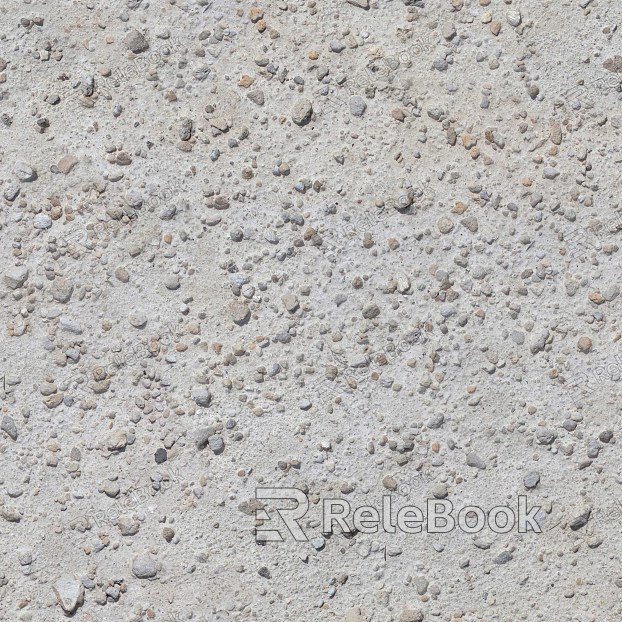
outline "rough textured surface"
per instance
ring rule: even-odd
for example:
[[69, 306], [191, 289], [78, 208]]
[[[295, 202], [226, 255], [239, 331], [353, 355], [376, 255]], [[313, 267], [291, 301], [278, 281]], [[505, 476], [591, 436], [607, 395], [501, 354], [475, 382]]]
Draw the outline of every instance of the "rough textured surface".
[[[1, 0], [0, 5], [0, 563], [0, 620], [159, 622], [234, 620], [393, 622], [609, 621], [622, 619], [620, 419], [622, 375], [620, 83], [622, 3], [603, 0], [279, 0], [254, 5], [245, 0]], [[381, 508], [383, 496], [393, 501], [393, 520], [402, 505], [424, 507], [427, 499], [464, 506], [516, 508], [521, 495], [534, 507], [543, 533], [453, 530], [449, 533], [322, 533], [322, 502], [331, 497]], [[310, 510], [298, 523], [309, 541], [256, 543], [255, 527], [280, 524], [275, 502], [255, 498], [261, 487], [295, 487], [307, 493]]]

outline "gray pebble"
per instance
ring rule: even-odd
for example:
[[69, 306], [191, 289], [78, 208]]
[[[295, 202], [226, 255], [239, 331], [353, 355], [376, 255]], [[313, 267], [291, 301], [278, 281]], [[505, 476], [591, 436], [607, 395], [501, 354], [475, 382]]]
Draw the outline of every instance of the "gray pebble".
[[164, 277], [163, 283], [166, 289], [173, 291], [179, 289], [180, 285], [180, 281], [178, 275], [172, 274]]
[[37, 173], [36, 169], [29, 165], [25, 163], [18, 163], [13, 171], [18, 179], [23, 182], [31, 182], [37, 180]]
[[39, 213], [41, 214], [36, 214], [34, 218], [33, 223], [34, 228], [42, 230], [50, 228], [52, 225], [52, 220], [50, 216], [44, 213]]
[[82, 605], [84, 601], [84, 588], [80, 581], [72, 577], [63, 577], [54, 582], [53, 589], [59, 604], [67, 616], [72, 615], [78, 607]]
[[443, 424], [444, 420], [444, 416], [441, 412], [432, 417], [426, 422], [426, 426], [431, 429], [436, 429], [440, 428]]
[[18, 289], [22, 287], [28, 278], [29, 274], [29, 270], [24, 266], [20, 266], [18, 267], [14, 267], [7, 270], [4, 275], [4, 281], [7, 286], [12, 289]]
[[147, 579], [154, 578], [157, 574], [157, 567], [155, 559], [147, 553], [135, 557], [132, 563], [132, 571], [135, 576], [140, 579]]
[[251, 313], [249, 307], [243, 302], [238, 300], [234, 300], [229, 303], [228, 307], [231, 319], [237, 324], [240, 325], [245, 324], [249, 320]]
[[309, 122], [313, 113], [313, 109], [311, 101], [303, 98], [296, 102], [291, 111], [291, 118], [294, 123], [299, 126], [304, 126]]
[[543, 173], [544, 178], [549, 179], [551, 180], [556, 178], [560, 173], [556, 169], [548, 167], [544, 168]]
[[209, 438], [209, 444], [210, 448], [215, 454], [219, 454], [223, 452], [225, 447], [224, 439], [221, 436], [215, 435]]
[[8, 434], [12, 440], [16, 441], [18, 437], [18, 432], [17, 427], [12, 417], [8, 415], [4, 415], [2, 422], [0, 425], [0, 429]]
[[569, 525], [572, 530], [575, 531], [581, 528], [587, 524], [591, 514], [591, 508], [588, 508], [580, 514], [569, 521]]
[[466, 464], [476, 468], [482, 470], [486, 469], [486, 465], [479, 455], [474, 452], [470, 452], [466, 458]]
[[196, 431], [195, 436], [195, 442], [198, 449], [203, 449], [207, 446], [209, 442], [209, 438], [214, 434], [214, 429], [211, 427], [207, 428], [201, 428]]
[[353, 116], [360, 117], [365, 113], [367, 106], [366, 102], [362, 97], [357, 95], [350, 98], [349, 105], [350, 111]]
[[250, 100], [254, 103], [259, 106], [263, 106], [265, 102], [265, 93], [261, 90], [255, 90], [250, 92], [247, 96], [249, 100]]
[[130, 313], [128, 318], [131, 325], [136, 328], [143, 328], [147, 323], [147, 316], [143, 312], [139, 311], [135, 311]]
[[193, 399], [198, 406], [204, 407], [208, 407], [211, 402], [211, 392], [206, 388], [201, 388], [193, 392]]
[[322, 550], [325, 546], [326, 541], [323, 537], [319, 536], [320, 537], [315, 537], [310, 539], [310, 542], [314, 549], [318, 551]]
[[297, 297], [293, 294], [286, 294], [282, 296], [282, 301], [286, 309], [290, 313], [294, 313], [299, 307], [299, 302]]
[[125, 38], [124, 43], [127, 49], [136, 54], [139, 54], [149, 49], [149, 44], [147, 40], [144, 35], [136, 30], [132, 30]]
[[380, 314], [380, 310], [378, 306], [374, 303], [368, 303], [363, 307], [362, 314], [365, 319], [371, 319], [376, 318]]
[[513, 557], [511, 553], [507, 551], [504, 551], [501, 553], [493, 560], [495, 564], [502, 565], [507, 563], [513, 559]]
[[539, 444], [544, 445], [549, 445], [553, 443], [556, 437], [555, 432], [547, 428], [541, 427], [536, 428], [536, 437]]

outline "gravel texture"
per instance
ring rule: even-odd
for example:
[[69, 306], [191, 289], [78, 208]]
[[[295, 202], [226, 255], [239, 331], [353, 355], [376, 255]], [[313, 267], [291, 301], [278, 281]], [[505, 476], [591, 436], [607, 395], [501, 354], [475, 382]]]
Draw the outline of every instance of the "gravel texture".
[[[0, 10], [0, 620], [12, 622], [282, 621], [409, 622], [611, 622], [622, 619], [622, 437], [622, 299], [620, 295], [622, 220], [621, 2], [603, 0], [274, 0], [256, 6], [245, 0], [1, 0]], [[327, 499], [342, 499], [354, 508], [393, 503], [393, 523], [401, 505], [452, 504], [455, 509], [533, 506], [539, 531], [454, 529], [447, 533], [392, 533], [386, 516], [377, 532], [323, 530], [322, 509]], [[296, 488], [310, 502], [298, 524], [306, 540], [262, 541], [256, 535], [268, 526], [283, 528], [277, 510], [288, 505], [257, 495], [261, 488]]]

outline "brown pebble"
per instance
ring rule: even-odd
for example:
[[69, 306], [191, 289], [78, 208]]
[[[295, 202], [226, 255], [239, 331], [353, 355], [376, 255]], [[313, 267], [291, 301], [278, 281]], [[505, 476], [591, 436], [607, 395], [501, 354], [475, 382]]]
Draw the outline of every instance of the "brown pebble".
[[604, 296], [598, 291], [593, 291], [595, 292], [590, 292], [588, 296], [590, 301], [598, 305], [602, 304], [606, 301], [605, 300]]
[[578, 350], [584, 353], [588, 353], [591, 350], [592, 346], [592, 342], [590, 338], [586, 336], [581, 336], [583, 337], [580, 337], [577, 343]]
[[396, 108], [391, 111], [391, 116], [396, 120], [403, 123], [406, 116], [405, 112], [401, 109], [400, 108]]
[[392, 490], [393, 491], [397, 490], [397, 483], [395, 479], [395, 478], [390, 475], [388, 475], [383, 478], [382, 482], [384, 487], [388, 490]]
[[252, 22], [256, 23], [263, 18], [264, 14], [264, 12], [262, 8], [254, 6], [252, 6], [249, 10], [249, 16]]
[[78, 159], [70, 155], [66, 155], [59, 160], [57, 164], [57, 168], [60, 173], [67, 175], [78, 163]]
[[450, 218], [446, 217], [442, 217], [437, 221], [437, 226], [439, 230], [442, 234], [447, 234], [452, 231], [454, 227], [454, 223]]
[[468, 133], [464, 134], [462, 138], [463, 144], [466, 149], [470, 149], [476, 145], [477, 143], [477, 137], [472, 134]]
[[115, 277], [121, 282], [125, 283], [129, 282], [129, 274], [127, 270], [122, 266], [120, 266], [115, 269]]
[[560, 145], [562, 141], [562, 135], [561, 124], [557, 122], [553, 122], [551, 126], [550, 133], [550, 138], [552, 142], [556, 145]]

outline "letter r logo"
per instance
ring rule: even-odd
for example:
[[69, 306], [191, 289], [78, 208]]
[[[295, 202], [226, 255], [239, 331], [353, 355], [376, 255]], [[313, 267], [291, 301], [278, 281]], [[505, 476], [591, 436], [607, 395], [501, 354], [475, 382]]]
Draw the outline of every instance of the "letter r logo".
[[[295, 508], [277, 508], [276, 511], [294, 539], [298, 542], [307, 542], [308, 539], [296, 521], [300, 520], [308, 512], [309, 502], [307, 497], [301, 490], [294, 488], [258, 488], [255, 492], [255, 498], [258, 500], [284, 501], [288, 500], [297, 502]], [[261, 526], [256, 528], [256, 542], [282, 542], [284, 539], [279, 529], [271, 529]], [[267, 521], [272, 521], [271, 517], [265, 509], [256, 509], [256, 519]]]

